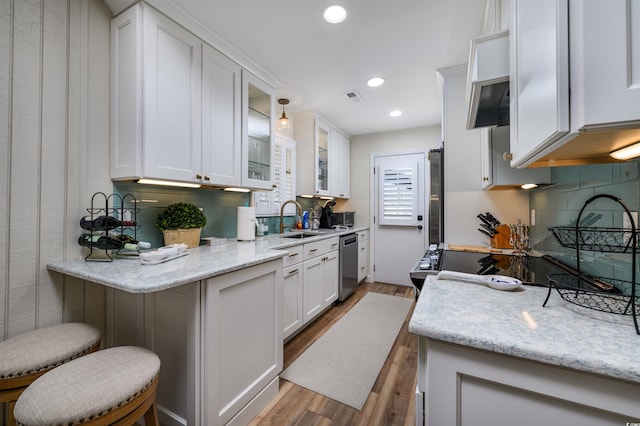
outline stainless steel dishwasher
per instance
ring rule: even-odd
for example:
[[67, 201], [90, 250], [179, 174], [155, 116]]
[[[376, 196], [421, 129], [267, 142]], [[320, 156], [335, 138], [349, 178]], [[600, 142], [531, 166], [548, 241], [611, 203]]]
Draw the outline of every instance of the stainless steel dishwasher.
[[339, 265], [339, 301], [344, 301], [349, 295], [353, 293], [358, 284], [358, 237], [356, 233], [353, 233], [340, 236], [340, 247], [339, 252], [340, 256]]

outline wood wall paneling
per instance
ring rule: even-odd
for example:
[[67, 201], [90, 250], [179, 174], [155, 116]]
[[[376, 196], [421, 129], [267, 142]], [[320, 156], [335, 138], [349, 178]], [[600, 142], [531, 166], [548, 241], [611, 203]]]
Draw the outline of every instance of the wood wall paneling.
[[10, 88], [11, 31], [12, 23], [11, 2], [1, 0], [0, 5], [0, 340], [4, 340], [5, 336], [6, 322], [5, 322], [8, 285], [8, 252], [7, 248], [8, 230], [8, 210], [9, 196], [10, 148], [9, 144], [10, 132], [9, 126], [10, 108]]

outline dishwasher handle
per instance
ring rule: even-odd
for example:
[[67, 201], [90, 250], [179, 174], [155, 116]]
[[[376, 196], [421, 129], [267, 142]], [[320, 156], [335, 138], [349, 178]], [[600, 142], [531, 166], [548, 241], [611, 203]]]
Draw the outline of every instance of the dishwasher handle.
[[340, 238], [341, 242], [341, 246], [344, 247], [355, 244], [357, 244], [358, 241], [357, 234], [353, 233], [355, 234], [350, 234], [343, 236]]

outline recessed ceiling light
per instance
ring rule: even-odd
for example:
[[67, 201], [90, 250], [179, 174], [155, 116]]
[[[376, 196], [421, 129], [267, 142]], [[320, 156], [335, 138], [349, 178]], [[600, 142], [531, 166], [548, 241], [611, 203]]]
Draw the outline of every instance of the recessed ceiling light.
[[381, 86], [385, 82], [384, 78], [380, 77], [374, 77], [367, 80], [367, 85], [371, 87], [376, 87]]
[[329, 7], [324, 11], [323, 16], [325, 20], [330, 23], [339, 23], [345, 20], [347, 16], [346, 10], [342, 6], [334, 5]]
[[398, 117], [402, 115], [402, 111], [398, 110], [393, 110], [395, 111], [392, 111], [388, 114], [392, 117]]

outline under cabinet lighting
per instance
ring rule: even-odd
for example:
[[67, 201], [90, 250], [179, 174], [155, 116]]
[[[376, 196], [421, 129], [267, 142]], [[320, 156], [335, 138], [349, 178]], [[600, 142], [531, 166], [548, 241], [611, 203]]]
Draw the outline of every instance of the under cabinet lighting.
[[640, 156], [640, 140], [638, 142], [620, 149], [613, 151], [609, 153], [610, 156], [616, 159], [622, 160], [626, 160]]
[[398, 110], [393, 110], [395, 111], [392, 111], [388, 114], [392, 117], [398, 117], [402, 115], [402, 111]]
[[244, 188], [230, 187], [226, 187], [228, 188], [224, 188], [224, 191], [237, 192], [250, 192], [250, 189]]
[[531, 189], [538, 187], [538, 185], [537, 184], [529, 183], [527, 184], [525, 184], [521, 185], [521, 188], [526, 190]]
[[200, 188], [201, 184], [170, 181], [151, 179], [139, 179], [136, 183], [143, 184], [157, 185], [166, 186], [180, 187], [191, 188]]

